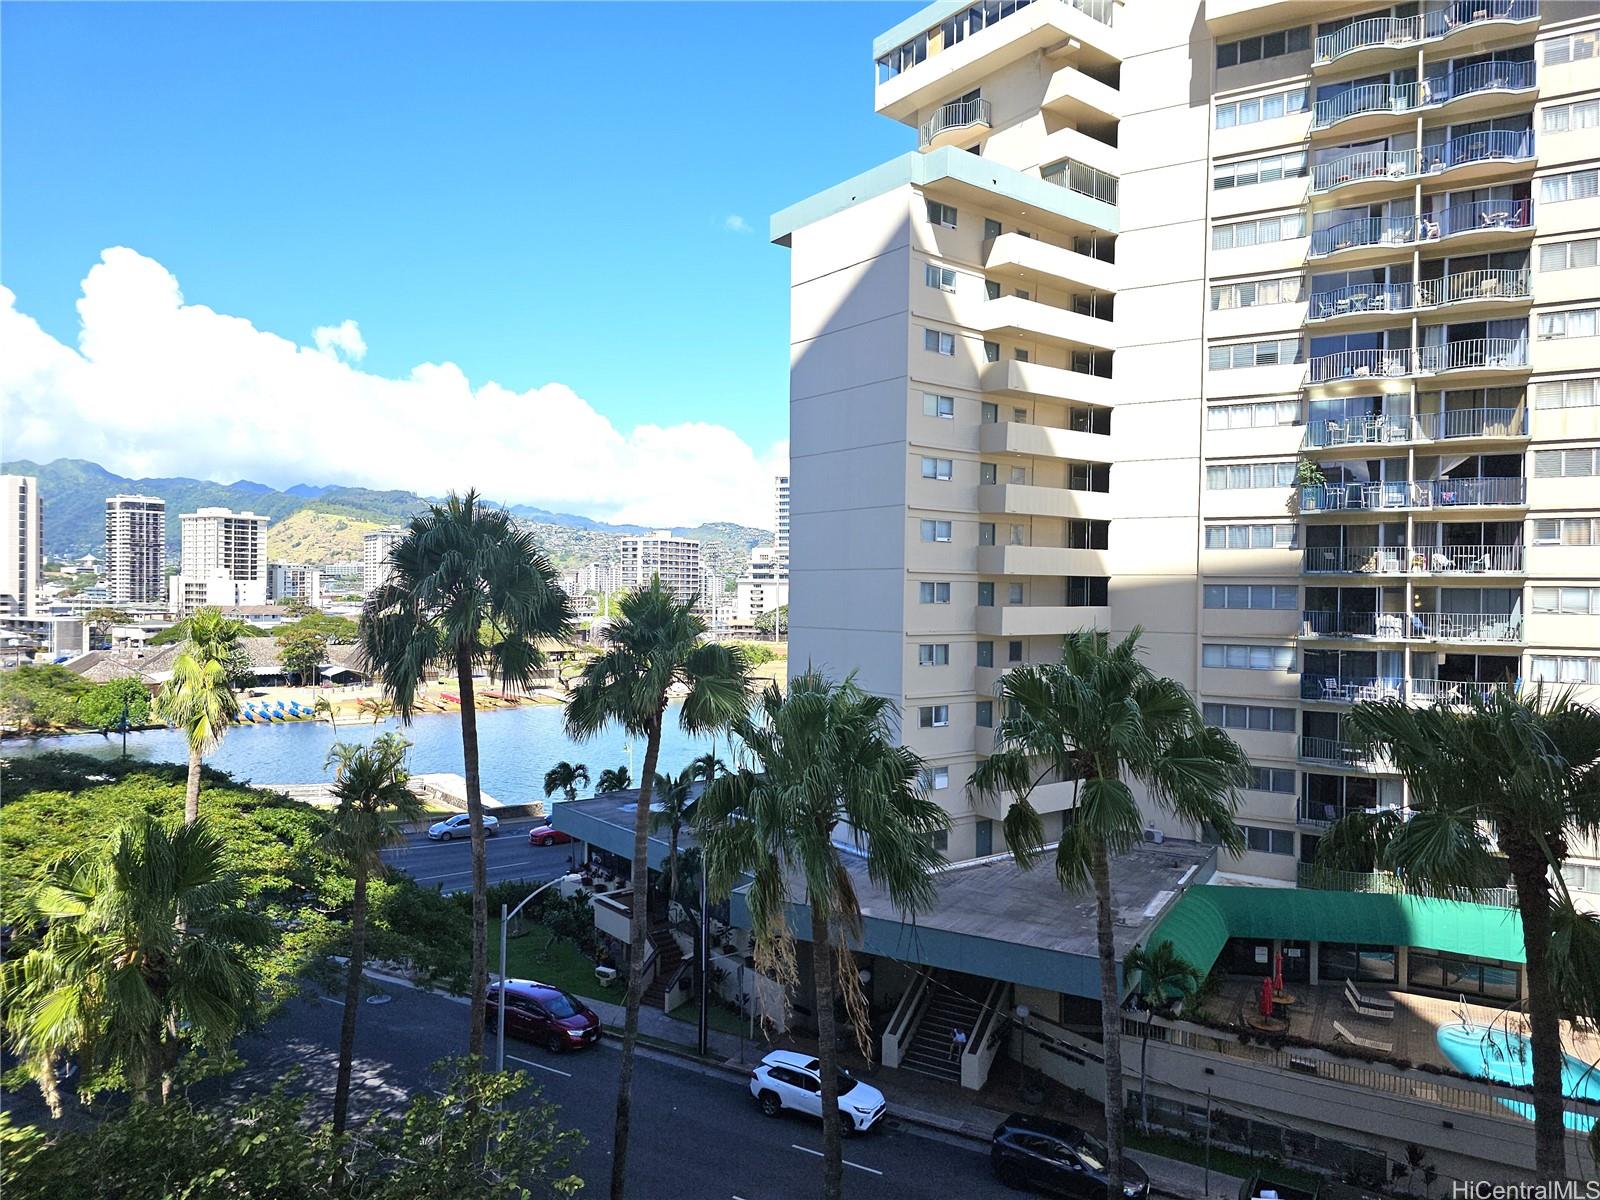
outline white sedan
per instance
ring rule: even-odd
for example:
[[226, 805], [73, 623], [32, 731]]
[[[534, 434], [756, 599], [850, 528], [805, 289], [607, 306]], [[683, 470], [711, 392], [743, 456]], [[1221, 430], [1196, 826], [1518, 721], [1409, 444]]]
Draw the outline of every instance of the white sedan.
[[[786, 1108], [821, 1118], [820, 1062], [813, 1056], [789, 1051], [772, 1051], [751, 1071], [750, 1090], [765, 1115], [777, 1118]], [[844, 1132], [864, 1133], [880, 1120], [886, 1112], [885, 1098], [878, 1090], [857, 1080], [845, 1071], [840, 1071], [838, 1101]]]
[[[457, 813], [429, 827], [428, 834], [429, 839], [448, 841], [457, 836], [470, 837], [470, 815], [465, 813]], [[498, 831], [498, 818], [489, 814], [483, 814], [483, 824], [486, 836], [495, 836]]]

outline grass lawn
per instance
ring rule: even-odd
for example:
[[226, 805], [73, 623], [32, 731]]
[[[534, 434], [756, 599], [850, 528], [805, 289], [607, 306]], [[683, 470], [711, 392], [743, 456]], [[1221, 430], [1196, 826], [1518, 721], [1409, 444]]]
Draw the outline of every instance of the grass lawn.
[[[1211, 1171], [1248, 1179], [1257, 1171], [1266, 1170], [1276, 1179], [1314, 1191], [1325, 1180], [1316, 1174], [1296, 1168], [1280, 1165], [1269, 1159], [1257, 1158], [1212, 1146], [1209, 1158]], [[1126, 1146], [1201, 1166], [1207, 1161], [1204, 1143], [1162, 1133], [1145, 1134], [1130, 1125], [1125, 1135]], [[1137, 1120], [1137, 1105], [1130, 1106], [1128, 1115], [1130, 1122]]]
[[[621, 1001], [621, 989], [602, 989], [595, 976], [593, 963], [570, 941], [558, 940], [546, 948], [551, 938], [547, 930], [534, 927], [522, 936], [507, 939], [507, 973], [514, 978], [529, 978], [583, 996]], [[499, 919], [490, 919], [488, 937], [491, 974], [498, 969]]]
[[[748, 1024], [737, 1015], [711, 1001], [708, 1008], [708, 1028], [737, 1036], [742, 1030], [748, 1035]], [[667, 1013], [667, 1016], [693, 1026], [698, 1022], [698, 1006], [692, 997], [688, 1002]]]

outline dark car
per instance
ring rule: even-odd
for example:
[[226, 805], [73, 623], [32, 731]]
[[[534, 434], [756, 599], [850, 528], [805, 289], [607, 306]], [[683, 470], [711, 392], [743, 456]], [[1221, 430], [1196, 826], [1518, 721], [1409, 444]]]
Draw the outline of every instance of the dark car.
[[[508, 1035], [543, 1045], [554, 1054], [595, 1044], [600, 1039], [601, 1025], [598, 1015], [575, 997], [557, 988], [530, 980], [508, 979], [506, 983], [507, 1004], [505, 1026]], [[487, 1022], [492, 1026], [498, 1022], [499, 985], [491, 984], [486, 994]]]
[[529, 840], [530, 844], [536, 846], [548, 846], [571, 843], [574, 839], [572, 835], [557, 829], [548, 823], [534, 826], [530, 829]]
[[[995, 1129], [991, 1146], [991, 1166], [995, 1177], [1007, 1186], [1090, 1200], [1101, 1200], [1106, 1195], [1108, 1150], [1094, 1135], [1067, 1123], [1023, 1114], [1013, 1114]], [[1143, 1200], [1149, 1192], [1148, 1174], [1135, 1162], [1126, 1156], [1122, 1158], [1123, 1194], [1131, 1200]]]

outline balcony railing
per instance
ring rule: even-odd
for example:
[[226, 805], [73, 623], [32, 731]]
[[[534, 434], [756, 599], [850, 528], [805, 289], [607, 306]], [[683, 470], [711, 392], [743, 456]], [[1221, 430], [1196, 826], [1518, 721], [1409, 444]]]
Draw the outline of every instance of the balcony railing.
[[1369, 611], [1307, 610], [1302, 612], [1302, 636], [1396, 640], [1402, 640], [1405, 632], [1405, 613], [1377, 613]]
[[1464, 705], [1473, 699], [1488, 700], [1496, 696], [1514, 692], [1515, 684], [1508, 682], [1453, 681], [1433, 678], [1415, 678], [1408, 681], [1410, 697], [1414, 703], [1441, 705]]
[[1506, 438], [1526, 436], [1528, 431], [1528, 414], [1526, 408], [1471, 408], [1419, 414], [1415, 419], [1418, 438], [1426, 440], [1446, 440], [1464, 438]]
[[1356, 180], [1386, 178], [1397, 182], [1475, 162], [1494, 161], [1518, 161], [1535, 157], [1533, 131], [1493, 130], [1460, 136], [1449, 141], [1426, 145], [1420, 153], [1416, 149], [1363, 151], [1313, 166], [1311, 174], [1313, 192], [1327, 191]]
[[1399, 699], [1405, 696], [1404, 680], [1373, 677], [1351, 678], [1303, 674], [1301, 680], [1301, 697], [1306, 700], [1333, 703], [1368, 703], [1386, 699]]
[[1536, 18], [1539, 13], [1539, 0], [1455, 0], [1443, 7], [1418, 15], [1403, 17], [1376, 17], [1355, 21], [1335, 32], [1317, 37], [1314, 47], [1314, 62], [1319, 65], [1332, 62], [1349, 53], [1376, 47], [1402, 48], [1424, 41], [1439, 39], [1462, 27], [1490, 21], [1521, 21]]
[[[1399, 181], [1415, 176], [1417, 172], [1418, 153], [1415, 149], [1399, 150], [1374, 150], [1358, 152], [1316, 165], [1311, 170], [1311, 187], [1314, 192], [1325, 191], [1355, 180], [1385, 177]], [[1387, 88], [1389, 85], [1372, 85]]]
[[1477, 300], [1512, 300], [1529, 298], [1531, 294], [1530, 274], [1527, 269], [1486, 269], [1458, 272], [1439, 279], [1424, 280], [1419, 283], [1374, 283], [1354, 284], [1311, 294], [1307, 315], [1313, 320], [1325, 320], [1354, 314], [1399, 312]]
[[1304, 550], [1303, 571], [1308, 574], [1406, 574], [1410, 560], [1407, 548], [1390, 546], [1369, 547], [1309, 547]]
[[1397, 246], [1413, 244], [1419, 237], [1419, 224], [1412, 216], [1399, 217], [1367, 217], [1346, 221], [1311, 233], [1309, 252], [1312, 257], [1324, 256], [1355, 247], [1368, 246]]
[[920, 144], [925, 147], [937, 136], [945, 131], [975, 126], [990, 127], [992, 123], [992, 105], [987, 99], [979, 98], [971, 100], [948, 103], [937, 110], [929, 121], [920, 126]]
[[1308, 362], [1309, 382], [1317, 383], [1356, 378], [1381, 377], [1399, 378], [1415, 372], [1416, 359], [1410, 348], [1393, 349], [1366, 349], [1342, 351], [1310, 358]]
[[1424, 241], [1475, 231], [1518, 230], [1531, 227], [1533, 209], [1531, 199], [1492, 199], [1481, 201], [1459, 203], [1423, 215], [1419, 221], [1418, 239]]
[[1380, 758], [1370, 753], [1358, 751], [1349, 744], [1339, 739], [1301, 736], [1299, 740], [1299, 758], [1304, 761], [1342, 767], [1365, 768], [1386, 765]]
[[1497, 90], [1519, 90], [1534, 87], [1537, 79], [1535, 62], [1490, 61], [1427, 77], [1420, 83], [1391, 84], [1386, 82], [1359, 85], [1316, 103], [1313, 112], [1313, 129], [1321, 130], [1352, 116], [1375, 112], [1409, 113], [1421, 108], [1433, 108], [1474, 93]]
[[1306, 428], [1305, 444], [1309, 447], [1320, 448], [1353, 445], [1384, 444], [1411, 440], [1414, 435], [1411, 421], [1407, 416], [1389, 415], [1373, 415], [1364, 417], [1334, 420], [1328, 419], [1310, 422]]
[[1366, 378], [1391, 378], [1475, 369], [1514, 370], [1528, 365], [1528, 345], [1525, 338], [1479, 338], [1454, 341], [1417, 348], [1367, 349], [1341, 351], [1308, 359], [1308, 380], [1314, 384]]
[[1390, 805], [1382, 805], [1365, 808], [1359, 805], [1343, 805], [1320, 801], [1310, 800], [1303, 797], [1299, 800], [1297, 811], [1297, 823], [1318, 828], [1326, 828], [1346, 816], [1359, 812], [1374, 813], [1382, 811], [1398, 811], [1398, 806]]
[[1307, 610], [1302, 613], [1302, 636], [1393, 641], [1444, 641], [1514, 643], [1522, 641], [1522, 622], [1520, 616], [1509, 614], [1463, 614], [1436, 612], [1386, 613], [1333, 610]]
[[1366, 511], [1419, 508], [1427, 509], [1449, 507], [1518, 506], [1525, 502], [1525, 480], [1520, 477], [1466, 477], [1431, 480], [1301, 485], [1299, 495], [1301, 512]]
[[1523, 545], [1462, 545], [1417, 547], [1411, 552], [1410, 565], [1412, 571], [1421, 574], [1446, 575], [1475, 574], [1519, 574], [1523, 572]]
[[[1345, 871], [1301, 862], [1298, 866], [1297, 886], [1310, 889], [1385, 894], [1403, 894], [1406, 890], [1403, 881], [1396, 875], [1385, 872], [1364, 873]], [[1516, 890], [1513, 886], [1475, 890], [1457, 888], [1445, 898], [1512, 908], [1517, 906]]]

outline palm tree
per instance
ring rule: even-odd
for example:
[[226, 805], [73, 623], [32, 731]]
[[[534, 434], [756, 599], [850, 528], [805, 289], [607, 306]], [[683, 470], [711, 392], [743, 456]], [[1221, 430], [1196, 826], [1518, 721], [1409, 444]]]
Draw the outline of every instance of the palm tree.
[[933, 846], [933, 834], [948, 827], [948, 817], [921, 787], [923, 760], [897, 743], [893, 703], [862, 691], [850, 678], [838, 684], [810, 671], [791, 679], [787, 694], [775, 684], [762, 691], [757, 716], [740, 720], [734, 728], [757, 762], [709, 782], [694, 814], [710, 890], [721, 898], [748, 876], [753, 878], [748, 894], [757, 969], [791, 988], [797, 983], [793, 939], [786, 917], [792, 886], [802, 889], [809, 910], [823, 1118], [824, 1198], [836, 1200], [842, 1187], [835, 1004], [841, 998], [861, 1040], [866, 1035], [867, 1013], [849, 947], [862, 936], [862, 916], [851, 872], [834, 838], [842, 825], [865, 854], [867, 875], [905, 914], [914, 915], [936, 899], [931, 872], [945, 860]]
[[1202, 980], [1196, 967], [1177, 953], [1170, 940], [1164, 940], [1151, 949], [1137, 945], [1125, 955], [1123, 965], [1124, 976], [1136, 978], [1135, 988], [1145, 1011], [1140, 1062], [1140, 1122], [1146, 1133], [1149, 1129], [1147, 1055], [1151, 1017], [1170, 1013], [1175, 1002], [1192, 996], [1200, 987]]
[[1565, 1179], [1561, 1016], [1593, 1020], [1600, 1012], [1600, 923], [1576, 910], [1560, 873], [1572, 842], [1600, 832], [1600, 709], [1543, 690], [1523, 695], [1470, 696], [1463, 705], [1417, 708], [1394, 700], [1357, 705], [1346, 718], [1347, 736], [1355, 753], [1381, 751], [1409, 784], [1409, 813], [1380, 815], [1353, 814], [1336, 823], [1318, 847], [1318, 866], [1392, 871], [1399, 887], [1424, 895], [1470, 899], [1509, 875], [1515, 886], [1525, 948], [1528, 1021], [1532, 1051], [1536, 1173], [1546, 1181]]
[[585, 740], [614, 722], [646, 742], [634, 831], [628, 984], [611, 1179], [611, 1200], [623, 1200], [630, 1119], [633, 1063], [644, 977], [648, 898], [648, 845], [652, 791], [670, 692], [682, 690], [678, 725], [690, 734], [723, 729], [745, 714], [749, 701], [749, 663], [740, 648], [703, 640], [707, 624], [694, 610], [695, 598], [680, 604], [656, 576], [649, 586], [624, 595], [608, 631], [611, 647], [587, 661], [571, 690], [565, 716], [568, 735]]
[[386, 698], [379, 696], [359, 699], [357, 703], [357, 709], [360, 714], [370, 717], [374, 726], [387, 717], [393, 714], [395, 705]]
[[1129, 783], [1141, 783], [1148, 804], [1209, 832], [1230, 852], [1243, 852], [1243, 836], [1232, 819], [1238, 803], [1236, 790], [1248, 781], [1248, 759], [1224, 733], [1206, 726], [1190, 694], [1178, 682], [1154, 675], [1139, 659], [1138, 628], [1114, 646], [1103, 631], [1068, 634], [1058, 663], [1013, 668], [1003, 676], [995, 694], [1004, 716], [995, 729], [995, 753], [977, 767], [967, 787], [974, 796], [997, 802], [1009, 792], [1012, 802], [1004, 817], [1005, 838], [1020, 864], [1027, 866], [1044, 842], [1042, 823], [1029, 798], [1040, 783], [1072, 780], [1074, 802], [1055, 853], [1055, 871], [1063, 887], [1071, 892], [1092, 888], [1095, 896], [1104, 1061], [1108, 1196], [1120, 1200], [1122, 1188], [1124, 1086], [1121, 1052], [1121, 989], [1114, 940], [1111, 859], [1142, 842], [1142, 808]]
[[339, 770], [333, 792], [339, 804], [333, 811], [328, 836], [329, 848], [349, 866], [354, 884], [350, 913], [350, 943], [333, 1112], [333, 1131], [337, 1138], [346, 1128], [364, 959], [369, 877], [382, 874], [385, 868], [380, 852], [400, 839], [403, 824], [420, 819], [425, 808], [409, 786], [405, 760], [410, 743], [396, 733], [384, 733], [366, 746], [338, 745], [328, 755], [327, 766]]
[[312, 706], [312, 712], [314, 717], [326, 719], [334, 733], [337, 734], [337, 707], [328, 696], [318, 696]]
[[198, 610], [185, 624], [185, 639], [172, 664], [172, 676], [157, 695], [154, 710], [157, 718], [184, 732], [188, 745], [188, 771], [185, 805], [185, 822], [192, 823], [198, 818], [202, 758], [217, 746], [231, 724], [238, 718], [239, 707], [229, 673], [247, 627], [241, 622], [224, 618], [218, 609], [209, 607]]
[[557, 791], [562, 791], [568, 801], [575, 800], [579, 786], [587, 787], [591, 781], [587, 766], [582, 763], [572, 763], [564, 760], [559, 762], [547, 771], [544, 777], [544, 794], [547, 799]]
[[62, 1056], [75, 1056], [88, 1065], [120, 1071], [139, 1102], [165, 1100], [183, 1041], [217, 1052], [225, 1049], [256, 1003], [256, 977], [244, 953], [271, 940], [268, 922], [243, 908], [238, 880], [223, 868], [223, 844], [201, 820], [170, 830], [147, 816], [118, 829], [106, 843], [55, 861], [28, 897], [28, 909], [49, 925], [38, 947], [7, 966], [8, 1020], [17, 1050], [32, 1069], [54, 1113], [60, 1109], [53, 1068]]
[[669, 830], [668, 886], [666, 894], [669, 902], [677, 898], [679, 842], [682, 830], [691, 819], [695, 804], [694, 785], [700, 779], [701, 762], [697, 760], [681, 770], [675, 778], [659, 771], [655, 774], [652, 790], [654, 808], [651, 819], [652, 830]]
[[631, 775], [627, 766], [623, 765], [613, 769], [603, 769], [600, 773], [596, 786], [597, 795], [627, 790], [632, 784]]
[[501, 510], [486, 508], [471, 490], [412, 519], [403, 538], [389, 550], [387, 581], [367, 598], [360, 627], [364, 664], [381, 677], [383, 690], [402, 719], [409, 722], [430, 665], [454, 671], [459, 700], [466, 797], [470, 823], [472, 872], [472, 961], [469, 1055], [482, 1056], [484, 1046], [487, 961], [486, 855], [473, 673], [485, 665], [491, 678], [524, 691], [544, 666], [540, 640], [565, 638], [571, 622], [570, 602], [557, 585], [555, 570], [530, 535]]

